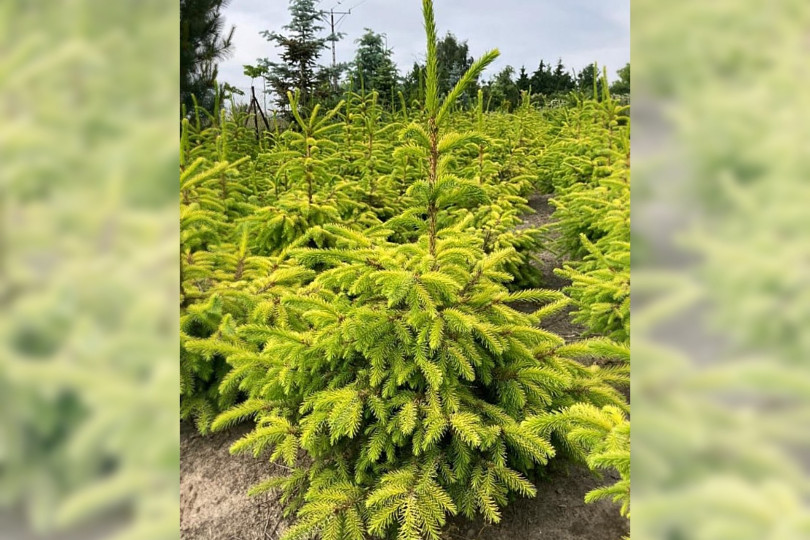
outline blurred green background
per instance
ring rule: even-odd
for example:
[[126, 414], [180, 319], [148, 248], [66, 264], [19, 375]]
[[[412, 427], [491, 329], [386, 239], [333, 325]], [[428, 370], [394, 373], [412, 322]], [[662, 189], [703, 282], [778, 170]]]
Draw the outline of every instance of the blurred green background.
[[810, 6], [809, 2], [734, 0], [665, 2], [638, 0], [632, 2], [633, 126], [632, 401], [633, 538], [641, 539], [810, 539], [808, 476], [810, 431], [810, 161]]
[[3, 224], [0, 233], [0, 511], [0, 538], [81, 538], [158, 539], [178, 537], [178, 409], [177, 338], [178, 258], [177, 169], [178, 143], [178, 6], [173, 2], [150, 0], [111, 2], [84, 0], [53, 2], [6, 0], [0, 4], [0, 190]]
[[[810, 5], [804, 0], [780, 1], [726, 0], [632, 1], [633, 127], [633, 538], [640, 539], [789, 539], [810, 537], [810, 451], [810, 84]], [[0, 335], [0, 538], [178, 538], [177, 262], [178, 5], [156, 0], [109, 2], [86, 0], [50, 2], [5, 0], [0, 7]]]

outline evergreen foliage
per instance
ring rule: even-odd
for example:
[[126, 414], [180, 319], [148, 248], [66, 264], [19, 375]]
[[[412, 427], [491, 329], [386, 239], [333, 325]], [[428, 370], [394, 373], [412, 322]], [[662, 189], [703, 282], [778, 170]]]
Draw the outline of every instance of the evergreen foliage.
[[[473, 64], [474, 60], [471, 55], [467, 41], [460, 41], [452, 32], [447, 32], [443, 38], [437, 41], [436, 51], [437, 71], [437, 88], [440, 95], [446, 95], [458, 82]], [[463, 104], [470, 104], [474, 99], [478, 77], [476, 77], [467, 87], [460, 97], [459, 102]]]
[[559, 94], [563, 94], [574, 89], [575, 83], [571, 73], [566, 70], [560, 58], [552, 69], [552, 64], [541, 61], [537, 69], [532, 75], [530, 80], [532, 92], [548, 96]]
[[214, 95], [217, 90], [216, 84], [217, 74], [217, 61], [227, 56], [231, 49], [235, 27], [231, 27], [228, 31], [224, 32], [221, 10], [228, 5], [229, 0], [181, 0], [180, 5], [180, 100], [188, 113], [194, 108], [193, 95], [199, 105], [210, 111], [214, 111]]
[[602, 95], [607, 89], [607, 81], [605, 76], [604, 80], [600, 75], [599, 66], [595, 62], [586, 66], [575, 75], [575, 81], [576, 89], [589, 95], [593, 95], [595, 99], [601, 99]]
[[[626, 411], [627, 347], [601, 338], [570, 344], [539, 326], [574, 300], [577, 318], [594, 334], [627, 341], [622, 292], [626, 292], [627, 233], [626, 118], [613, 101], [581, 98], [571, 108], [539, 111], [526, 91], [512, 112], [489, 112], [486, 89], [478, 90], [474, 110], [460, 111], [459, 104], [497, 52], [472, 63], [445, 92], [440, 87], [441, 67], [431, 1], [423, 3], [428, 40], [427, 62], [419, 71], [421, 100], [415, 108], [402, 93], [392, 102], [363, 84], [328, 111], [314, 101], [304, 108], [300, 91], [286, 94], [292, 121], [288, 129], [265, 132], [257, 139], [241, 113], [211, 115], [200, 109], [183, 124], [181, 147], [181, 405], [183, 417], [196, 419], [200, 431], [221, 430], [246, 420], [257, 425], [231, 449], [269, 458], [291, 469], [288, 476], [270, 478], [250, 490], [254, 494], [278, 488], [286, 513], [296, 520], [287, 538], [354, 538], [395, 535], [408, 539], [436, 538], [449, 515], [481, 516], [494, 523], [511, 497], [534, 495], [532, 481], [548, 460], [560, 454], [586, 461], [603, 450], [568, 440], [579, 424], [566, 420], [543, 432], [543, 420], [588, 406], [598, 411]], [[573, 281], [566, 293], [545, 290], [533, 255], [552, 246], [571, 257], [562, 274]], [[522, 219], [530, 210], [526, 196], [539, 188], [554, 192], [556, 222], [548, 229], [527, 228]], [[516, 304], [534, 306], [529, 314], [514, 309]]]
[[[538, 182], [536, 138], [543, 120], [526, 97], [517, 115], [488, 117], [481, 92], [474, 113], [458, 113], [454, 107], [498, 53], [494, 50], [471, 64], [445, 96], [439, 88], [438, 44], [431, 1], [422, 2], [428, 41], [423, 103], [419, 110], [385, 110], [376, 92], [354, 94], [325, 114], [317, 103], [305, 112], [296, 94], [287, 94], [295, 124], [254, 142], [238, 120], [222, 117], [209, 129], [185, 122], [181, 153], [182, 273], [181, 394], [184, 415], [196, 418], [201, 431], [225, 429], [239, 422], [254, 421], [256, 427], [231, 447], [232, 452], [266, 456], [291, 468], [290, 475], [268, 479], [250, 490], [254, 494], [279, 488], [287, 515], [296, 517], [285, 538], [359, 538], [394, 535], [403, 539], [438, 538], [448, 515], [483, 516], [488, 522], [499, 522], [501, 509], [514, 495], [534, 496], [531, 479], [560, 449], [567, 432], [543, 432], [530, 422], [581, 404], [627, 410], [620, 388], [627, 385], [625, 350], [600, 340], [571, 345], [539, 325], [569, 303], [562, 292], [525, 287], [533, 278], [530, 254], [539, 248], [540, 230], [516, 230], [529, 208], [524, 197]], [[516, 303], [536, 305], [530, 314], [515, 310]], [[586, 366], [582, 358], [601, 360]]]
[[384, 104], [391, 104], [395, 101], [399, 77], [397, 68], [392, 59], [392, 51], [384, 46], [384, 35], [378, 34], [367, 28], [363, 36], [356, 41], [358, 46], [355, 55], [349, 74], [350, 83], [352, 88], [369, 93], [375, 90], [378, 94], [380, 102]]
[[261, 35], [281, 48], [281, 62], [271, 62], [266, 59], [259, 59], [260, 64], [267, 69], [267, 80], [275, 94], [280, 108], [284, 109], [288, 104], [287, 95], [291, 92], [300, 92], [300, 105], [306, 108], [311, 106], [311, 102], [319, 86], [328, 83], [328, 73], [318, 68], [317, 61], [327, 43], [327, 39], [319, 35], [323, 28], [320, 23], [324, 13], [316, 8], [316, 0], [290, 0], [291, 22], [283, 27], [289, 34], [266, 31], [261, 32]]
[[630, 290], [630, 224], [629, 119], [626, 115], [627, 107], [615, 103], [607, 90], [606, 77], [602, 76], [602, 100], [579, 100], [574, 108], [559, 109], [562, 120], [554, 141], [546, 150], [541, 165], [542, 175], [541, 184], [552, 190], [555, 222], [550, 228], [556, 235], [556, 244], [559, 251], [572, 259], [556, 272], [573, 282], [566, 290], [578, 307], [574, 320], [586, 326], [591, 333], [607, 336], [623, 342], [629, 340]]
[[615, 95], [622, 94], [630, 94], [630, 64], [628, 63], [622, 68], [615, 72], [619, 75], [619, 79], [610, 85], [610, 92]]
[[592, 470], [616, 470], [621, 478], [612, 485], [594, 489], [586, 494], [585, 500], [588, 504], [605, 498], [621, 503], [621, 515], [630, 518], [630, 424], [624, 412], [619, 408], [612, 406], [606, 406], [599, 408], [589, 404], [579, 403], [556, 412], [532, 418], [525, 422], [541, 436], [548, 437], [555, 433], [565, 437], [570, 449], [581, 456]]

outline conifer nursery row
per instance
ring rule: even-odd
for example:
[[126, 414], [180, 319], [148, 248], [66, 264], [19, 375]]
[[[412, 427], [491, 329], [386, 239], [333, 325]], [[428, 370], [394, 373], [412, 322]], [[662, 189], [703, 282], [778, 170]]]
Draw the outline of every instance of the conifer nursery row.
[[[375, 94], [352, 93], [332, 110], [298, 108], [297, 95], [290, 95], [291, 126], [255, 136], [243, 117], [226, 114], [183, 120], [181, 146], [181, 411], [205, 433], [249, 421], [256, 426], [230, 448], [282, 464], [289, 474], [270, 478], [251, 489], [254, 494], [277, 488], [293, 524], [284, 534], [286, 539], [439, 538], [449, 515], [499, 522], [502, 508], [515, 496], [534, 496], [536, 476], [552, 458], [580, 459], [594, 469], [617, 469], [622, 480], [587, 494], [587, 500], [609, 497], [621, 501], [623, 514], [629, 512], [629, 405], [626, 398], [629, 370], [629, 131], [627, 112], [607, 95], [573, 98], [570, 107], [537, 111], [527, 97], [515, 113], [484, 113], [481, 95], [473, 111], [457, 108], [458, 97], [498, 55], [496, 50], [480, 57], [447, 95], [437, 95], [436, 25], [431, 0], [423, 0], [427, 50], [424, 102], [418, 107], [381, 107]], [[571, 282], [563, 291], [544, 289], [537, 256], [548, 249], [569, 261], [558, 272]], [[588, 335], [572, 343], [543, 328], [543, 321], [569, 307]], [[555, 210], [551, 224], [527, 228], [528, 196], [537, 191], [550, 193]]]

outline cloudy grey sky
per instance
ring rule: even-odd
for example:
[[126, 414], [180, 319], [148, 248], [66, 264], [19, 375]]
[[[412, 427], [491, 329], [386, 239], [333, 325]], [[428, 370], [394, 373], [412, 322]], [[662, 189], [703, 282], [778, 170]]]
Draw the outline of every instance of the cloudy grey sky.
[[[524, 64], [529, 73], [535, 70], [541, 59], [554, 62], [561, 57], [566, 67], [579, 69], [594, 61], [607, 67], [611, 78], [615, 78], [615, 71], [630, 61], [630, 1], [624, 0], [434, 0], [439, 37], [449, 31], [468, 43], [472, 54], [476, 58], [487, 49], [498, 48], [502, 54], [483, 76], [485, 80], [508, 64], [518, 69]], [[421, 61], [424, 56], [425, 43], [420, 0], [321, 0], [320, 9], [353, 12], [343, 19], [337, 30], [347, 34], [336, 46], [337, 61], [349, 62], [353, 56], [356, 39], [360, 37], [366, 27], [387, 35], [387, 40], [400, 71], [408, 70], [416, 59]], [[251, 81], [243, 75], [243, 64], [255, 64], [257, 58], [278, 59], [277, 50], [258, 33], [266, 29], [279, 31], [289, 21], [288, 0], [233, 0], [224, 12], [227, 27], [236, 26], [233, 55], [220, 64], [220, 80], [242, 88], [249, 87]], [[331, 51], [325, 50], [321, 58], [322, 64], [331, 63]]]

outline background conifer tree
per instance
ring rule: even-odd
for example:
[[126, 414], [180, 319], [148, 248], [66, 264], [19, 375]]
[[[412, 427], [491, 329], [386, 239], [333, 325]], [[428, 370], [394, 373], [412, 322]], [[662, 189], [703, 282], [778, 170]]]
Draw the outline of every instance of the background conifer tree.
[[214, 113], [214, 95], [216, 91], [217, 62], [228, 55], [232, 46], [232, 38], [235, 30], [233, 26], [228, 30], [224, 31], [224, 23], [221, 13], [222, 9], [228, 5], [229, 0], [181, 0], [180, 5], [180, 98], [187, 115], [193, 115], [195, 104], [191, 97], [196, 96], [196, 104]]
[[525, 66], [521, 66], [518, 76], [515, 82], [517, 88], [519, 92], [528, 92], [530, 89], [536, 91], [536, 89], [531, 88], [531, 79], [526, 71]]
[[349, 75], [352, 88], [356, 91], [378, 92], [378, 102], [385, 106], [391, 104], [395, 100], [399, 77], [397, 68], [392, 59], [392, 51], [385, 47], [384, 36], [376, 33], [367, 28], [363, 36], [356, 41], [357, 47]]
[[[470, 54], [467, 40], [461, 41], [451, 32], [447, 32], [445, 36], [437, 42], [436, 52], [437, 60], [438, 91], [440, 96], [446, 95], [458, 82], [473, 64], [473, 59]], [[459, 102], [464, 105], [473, 103], [477, 89], [477, 77], [468, 84], [464, 92], [459, 97]]]
[[288, 93], [297, 91], [300, 93], [299, 104], [305, 109], [311, 106], [311, 101], [319, 85], [329, 82], [328, 74], [318, 68], [317, 62], [328, 40], [320, 35], [324, 27], [320, 23], [324, 13], [316, 8], [316, 0], [290, 0], [291, 22], [283, 27], [287, 34], [265, 31], [260, 34], [281, 49], [281, 62], [271, 62], [266, 59], [259, 59], [260, 64], [267, 68], [267, 80], [276, 96], [276, 100], [280, 108], [285, 109], [289, 103]]

